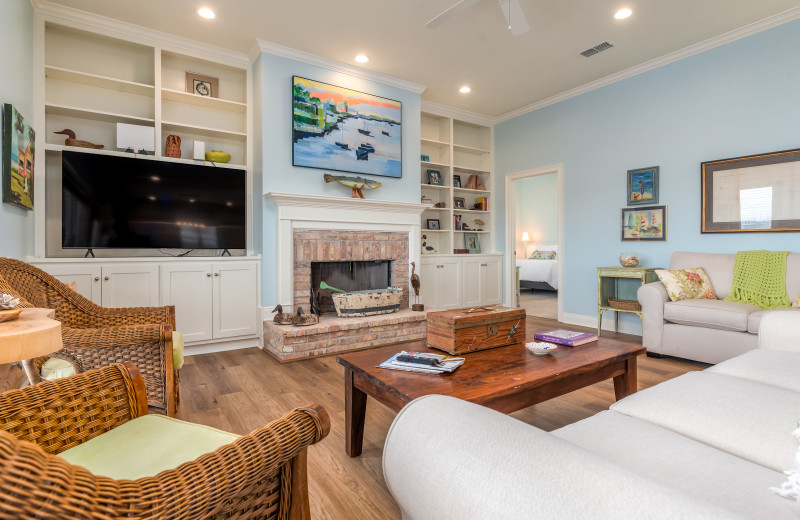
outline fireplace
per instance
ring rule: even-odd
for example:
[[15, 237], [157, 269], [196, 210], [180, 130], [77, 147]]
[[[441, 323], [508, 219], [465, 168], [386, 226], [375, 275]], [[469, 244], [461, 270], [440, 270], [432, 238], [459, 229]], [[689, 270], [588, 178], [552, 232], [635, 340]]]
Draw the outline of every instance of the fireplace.
[[325, 262], [311, 262], [311, 299], [316, 298], [321, 313], [331, 312], [335, 311], [330, 289], [320, 289], [320, 283], [324, 282], [329, 286], [349, 292], [353, 291], [385, 289], [391, 285], [392, 260], [375, 260], [373, 261], [347, 261]]

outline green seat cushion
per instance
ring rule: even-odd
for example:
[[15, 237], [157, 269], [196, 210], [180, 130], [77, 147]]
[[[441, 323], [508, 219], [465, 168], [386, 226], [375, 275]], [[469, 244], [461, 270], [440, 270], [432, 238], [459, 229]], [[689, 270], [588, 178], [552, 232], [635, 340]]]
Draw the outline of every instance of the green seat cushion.
[[172, 337], [173, 345], [173, 370], [179, 370], [183, 366], [184, 362], [184, 339], [182, 333], [178, 331], [173, 331]]
[[94, 474], [108, 477], [119, 480], [124, 479], [134, 480], [139, 478], [156, 475], [162, 471], [175, 468], [185, 462], [193, 461], [203, 454], [211, 452], [224, 445], [234, 442], [240, 436], [202, 425], [194, 424], [159, 415], [145, 415], [124, 424], [104, 434], [59, 454], [63, 458], [73, 465], [82, 466]]
[[41, 371], [41, 375], [42, 379], [49, 381], [71, 376], [75, 374], [74, 366], [69, 362], [65, 360], [57, 358], [49, 358], [46, 362], [42, 364]]

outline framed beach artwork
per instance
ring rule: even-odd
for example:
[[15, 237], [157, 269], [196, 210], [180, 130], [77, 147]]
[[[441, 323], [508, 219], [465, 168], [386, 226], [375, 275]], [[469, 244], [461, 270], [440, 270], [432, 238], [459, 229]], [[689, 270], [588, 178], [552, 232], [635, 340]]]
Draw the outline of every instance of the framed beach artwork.
[[2, 201], [30, 210], [34, 210], [34, 174], [35, 134], [34, 130], [14, 106], [10, 104], [4, 104], [2, 114]]
[[658, 185], [659, 181], [659, 166], [637, 169], [627, 171], [627, 205], [653, 204], [658, 203], [658, 199], [659, 189]]
[[701, 233], [779, 232], [800, 231], [800, 149], [789, 150], [706, 162], [701, 164]]
[[398, 178], [402, 178], [402, 103], [397, 101], [293, 75], [292, 112], [293, 165], [321, 169]]
[[621, 213], [621, 241], [666, 241], [667, 233], [667, 206], [655, 206], [632, 208], [622, 208]]

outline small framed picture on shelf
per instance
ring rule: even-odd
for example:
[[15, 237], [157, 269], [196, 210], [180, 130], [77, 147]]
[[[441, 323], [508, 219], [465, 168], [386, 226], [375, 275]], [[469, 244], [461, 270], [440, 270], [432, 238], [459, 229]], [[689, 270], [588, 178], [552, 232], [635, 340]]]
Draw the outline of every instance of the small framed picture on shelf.
[[460, 175], [453, 175], [453, 187], [456, 188], [461, 188], [461, 179]]
[[465, 245], [468, 250], [470, 254], [477, 254], [481, 252], [478, 234], [474, 233], [466, 232], [464, 236]]
[[432, 230], [440, 230], [440, 223], [439, 219], [427, 219], [427, 229]]
[[432, 185], [441, 186], [443, 185], [441, 172], [439, 170], [429, 169], [427, 170], [428, 180], [428, 184]]
[[466, 207], [465, 204], [465, 199], [460, 197], [454, 197], [454, 208], [459, 208], [463, 209]]
[[186, 72], [186, 92], [205, 97], [219, 98], [219, 82], [218, 78], [201, 75], [193, 72]]
[[430, 162], [430, 157], [427, 155], [423, 155], [425, 154], [421, 155], [421, 162]]

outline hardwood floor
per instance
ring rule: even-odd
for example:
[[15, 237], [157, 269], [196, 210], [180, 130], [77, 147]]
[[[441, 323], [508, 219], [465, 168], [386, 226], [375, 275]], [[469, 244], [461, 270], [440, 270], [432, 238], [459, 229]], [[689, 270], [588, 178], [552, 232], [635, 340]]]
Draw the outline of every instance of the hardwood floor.
[[[334, 356], [281, 364], [258, 348], [187, 357], [181, 373], [181, 403], [178, 418], [243, 435], [297, 407], [315, 403], [322, 405], [331, 416], [331, 432], [320, 444], [310, 447], [308, 460], [310, 500], [313, 518], [338, 520], [363, 519], [400, 519], [400, 511], [385, 485], [382, 473], [382, 454], [384, 442], [395, 413], [369, 398], [362, 456], [352, 459], [345, 454], [343, 367], [337, 364]], [[511, 414], [515, 418], [544, 430], [550, 431], [593, 415], [608, 408], [614, 401], [613, 383], [609, 380]], [[639, 360], [639, 390], [644, 389], [687, 372], [706, 368], [704, 364], [668, 359], [655, 359], [642, 356]], [[558, 326], [555, 320], [528, 317], [527, 324], [531, 336], [535, 328]], [[641, 337], [603, 332], [619, 339], [639, 343]], [[591, 330], [563, 324], [571, 329]]]

